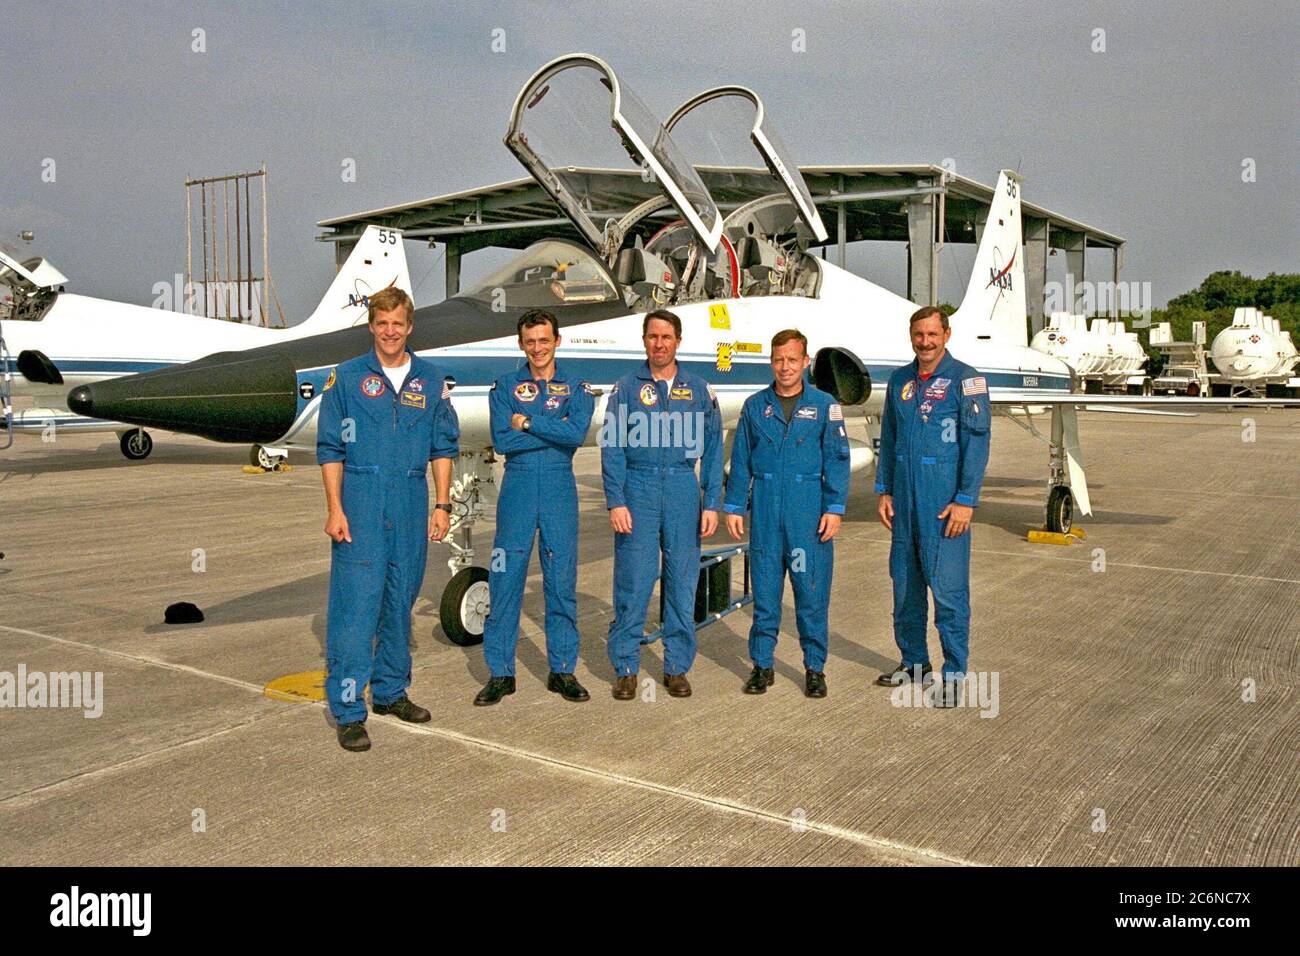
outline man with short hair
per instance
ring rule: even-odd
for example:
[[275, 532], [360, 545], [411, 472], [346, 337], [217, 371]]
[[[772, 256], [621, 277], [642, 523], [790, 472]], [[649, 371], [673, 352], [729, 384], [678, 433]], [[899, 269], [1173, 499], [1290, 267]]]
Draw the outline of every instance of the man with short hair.
[[944, 688], [935, 702], [942, 706], [957, 706], [957, 689], [967, 669], [970, 609], [969, 600], [970, 526], [989, 456], [991, 408], [986, 380], [977, 370], [957, 360], [945, 348], [952, 334], [947, 316], [933, 306], [918, 309], [910, 318], [910, 337], [916, 360], [891, 374], [884, 404], [876, 485], [879, 519], [892, 533], [890, 565], [894, 596], [894, 635], [902, 657], [898, 667], [876, 679], [881, 686], [895, 686], [909, 680], [923, 680], [931, 671], [926, 643], [927, 587], [934, 597], [934, 616], [944, 654], [942, 673]]
[[[341, 747], [354, 752], [370, 749], [363, 692], [369, 683], [373, 712], [412, 722], [428, 722], [430, 713], [409, 700], [411, 611], [423, 581], [428, 539], [441, 541], [449, 530], [451, 465], [458, 454], [459, 425], [447, 385], [431, 363], [406, 348], [413, 325], [413, 305], [405, 291], [391, 286], [370, 297], [368, 319], [374, 349], [333, 369], [324, 385], [317, 426], [317, 458], [321, 466], [328, 513], [324, 531], [333, 540], [326, 642], [326, 693]], [[437, 504], [430, 514], [426, 476], [432, 461]]]
[[578, 502], [572, 463], [574, 453], [585, 439], [594, 410], [594, 394], [587, 382], [568, 376], [554, 359], [561, 340], [554, 314], [537, 309], [524, 312], [517, 324], [518, 342], [527, 359], [517, 370], [498, 377], [488, 396], [494, 450], [507, 456], [497, 508], [497, 527], [489, 576], [490, 612], [485, 624], [483, 647], [490, 678], [474, 700], [474, 705], [488, 706], [515, 692], [516, 647], [522, 599], [534, 542], [540, 533], [539, 550], [546, 610], [545, 627], [549, 671], [546, 688], [571, 702], [586, 702], [590, 696], [573, 675], [579, 648], [576, 605]]
[[618, 700], [631, 700], [635, 695], [647, 606], [662, 564], [664, 682], [671, 697], [691, 696], [688, 673], [696, 653], [694, 606], [699, 574], [700, 540], [715, 533], [722, 492], [721, 414], [710, 384], [679, 366], [676, 357], [682, 334], [681, 319], [668, 309], [648, 312], [643, 321], [643, 338], [647, 359], [637, 370], [621, 377], [611, 390], [600, 438], [604, 490], [615, 540], [613, 611], [608, 650], [617, 677], [611, 694]]
[[844, 515], [850, 480], [850, 455], [841, 406], [804, 379], [809, 363], [806, 337], [795, 328], [777, 332], [770, 345], [774, 383], [745, 400], [734, 437], [725, 508], [728, 531], [736, 541], [743, 537], [745, 510], [752, 510], [749, 548], [754, 601], [748, 648], [754, 667], [743, 688], [746, 694], [763, 694], [774, 681], [774, 652], [780, 627], [785, 576], [789, 572], [795, 603], [797, 628], [805, 666], [805, 696], [823, 699], [828, 692], [824, 672], [828, 649], [828, 614], [833, 566], [833, 541]]

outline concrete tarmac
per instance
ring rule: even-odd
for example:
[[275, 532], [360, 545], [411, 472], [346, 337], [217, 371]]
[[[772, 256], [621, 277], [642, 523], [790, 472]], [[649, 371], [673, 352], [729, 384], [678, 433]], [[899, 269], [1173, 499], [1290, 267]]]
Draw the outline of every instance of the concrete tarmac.
[[[422, 727], [371, 717], [369, 754], [341, 751], [322, 705], [271, 701], [261, 691], [276, 676], [322, 668], [329, 554], [318, 468], [303, 455], [288, 474], [243, 475], [246, 450], [157, 431], [150, 460], [126, 462], [113, 436], [64, 435], [51, 445], [22, 435], [0, 461], [0, 671], [103, 673], [102, 716], [68, 708], [0, 707], [0, 864], [389, 864], [1296, 865], [1300, 852], [1300, 412], [1206, 413], [1194, 419], [1083, 414], [1081, 433], [1096, 515], [1079, 519], [1088, 539], [1069, 548], [1029, 544], [1025, 532], [1043, 523], [1047, 448], [1007, 420], [997, 420], [982, 502], [973, 525], [971, 669], [997, 676], [997, 695], [969, 708], [937, 711], [871, 683], [899, 657], [892, 638], [887, 532], [877, 522], [869, 475], [855, 475], [848, 516], [837, 542], [827, 700], [807, 700], [789, 590], [773, 689], [745, 697], [747, 609], [701, 631], [692, 699], [671, 699], [660, 684], [662, 647], [644, 648], [641, 699], [614, 702], [605, 643], [611, 611], [612, 546], [593, 448], [577, 456], [582, 513], [579, 677], [593, 696], [573, 706], [546, 692], [541, 577], [534, 561], [525, 600], [517, 694], [491, 709], [470, 706], [487, 674], [480, 647], [456, 647], [440, 631], [437, 603], [448, 577], [446, 546], [433, 545], [415, 620], [413, 699], [434, 712]], [[183, 599], [204, 609], [203, 624], [167, 626], [163, 608]], [[490, 521], [474, 529], [483, 564], [495, 530]]]

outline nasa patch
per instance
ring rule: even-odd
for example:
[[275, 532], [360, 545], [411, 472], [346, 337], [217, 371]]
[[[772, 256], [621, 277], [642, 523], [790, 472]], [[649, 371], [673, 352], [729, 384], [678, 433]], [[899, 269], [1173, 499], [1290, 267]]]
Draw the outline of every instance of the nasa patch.
[[417, 393], [422, 393], [424, 388], [423, 380], [419, 378], [413, 378], [408, 381], [407, 386], [408, 390]]
[[919, 404], [919, 411], [924, 416], [928, 416], [933, 408], [933, 401], [928, 399]]
[[538, 390], [536, 385], [530, 381], [522, 381], [514, 388], [514, 394], [517, 399], [522, 402], [531, 402], [535, 400], [538, 395]]
[[376, 398], [382, 396], [386, 390], [386, 386], [384, 380], [381, 376], [372, 374], [364, 378], [360, 383], [360, 387], [364, 395], [370, 398]]
[[909, 381], [904, 384], [901, 391], [901, 400], [905, 402], [911, 400], [915, 393], [916, 386], [914, 381]]
[[774, 409], [771, 404], [766, 405], [763, 413], [765, 418], [771, 418], [774, 413]]
[[548, 410], [554, 410], [560, 408], [561, 401], [559, 397], [552, 395], [545, 400], [544, 407]]
[[658, 395], [656, 387], [652, 384], [645, 384], [640, 390], [640, 400], [643, 405], [650, 406], [657, 403]]

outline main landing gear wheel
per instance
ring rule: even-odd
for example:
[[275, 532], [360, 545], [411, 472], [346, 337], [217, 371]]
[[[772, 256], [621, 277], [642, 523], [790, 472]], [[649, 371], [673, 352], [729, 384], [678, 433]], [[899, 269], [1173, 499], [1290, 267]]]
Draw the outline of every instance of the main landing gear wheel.
[[122, 434], [119, 441], [121, 452], [129, 461], [143, 460], [149, 456], [153, 447], [153, 441], [150, 435], [142, 429], [136, 429]]
[[271, 454], [265, 447], [259, 444], [251, 445], [249, 458], [250, 464], [260, 467], [267, 471], [273, 471], [287, 460], [285, 456]]
[[443, 592], [440, 607], [440, 620], [444, 632], [453, 643], [462, 646], [472, 646], [482, 642], [485, 622], [490, 607], [488, 582], [489, 574], [486, 569], [470, 565], [454, 574]]
[[1047, 504], [1047, 531], [1057, 533], [1069, 533], [1072, 525], [1073, 497], [1069, 487], [1062, 485], [1052, 487]]

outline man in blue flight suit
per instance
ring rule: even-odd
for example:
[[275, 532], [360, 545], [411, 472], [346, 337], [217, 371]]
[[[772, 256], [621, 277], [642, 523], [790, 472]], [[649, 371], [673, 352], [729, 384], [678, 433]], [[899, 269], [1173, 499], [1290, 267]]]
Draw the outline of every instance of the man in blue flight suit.
[[773, 657], [780, 626], [785, 575], [789, 571], [795, 602], [797, 628], [805, 664], [805, 696], [822, 699], [827, 693], [824, 671], [828, 647], [828, 614], [833, 566], [833, 538], [840, 526], [847, 499], [850, 477], [849, 448], [841, 406], [828, 394], [805, 382], [804, 375], [809, 363], [806, 337], [795, 329], [778, 332], [770, 343], [774, 384], [748, 398], [742, 409], [734, 440], [726, 495], [727, 529], [737, 541], [744, 534], [744, 517], [753, 491], [750, 554], [755, 609], [748, 642], [753, 669], [743, 688], [746, 694], [762, 694], [774, 682]]
[[484, 629], [484, 655], [491, 677], [473, 701], [478, 706], [493, 705], [515, 690], [515, 653], [522, 599], [534, 542], [540, 532], [539, 550], [546, 610], [545, 627], [549, 671], [546, 688], [573, 702], [589, 701], [589, 695], [573, 674], [580, 646], [576, 618], [578, 503], [572, 464], [574, 452], [584, 442], [594, 410], [593, 392], [586, 382], [572, 379], [557, 365], [554, 354], [561, 340], [555, 315], [538, 309], [523, 313], [517, 324], [519, 344], [528, 359], [520, 368], [497, 379], [488, 397], [494, 449], [507, 457], [497, 508], [497, 528], [489, 577], [490, 611]]
[[[413, 325], [413, 306], [407, 293], [392, 286], [370, 297], [368, 318], [375, 348], [366, 354], [338, 365], [325, 384], [318, 417], [317, 457], [322, 469], [328, 512], [324, 532], [333, 540], [326, 642], [327, 667], [326, 694], [342, 748], [352, 751], [369, 750], [363, 689], [369, 682], [373, 712], [413, 722], [427, 722], [431, 714], [409, 700], [411, 611], [423, 580], [428, 539], [441, 541], [449, 531], [451, 469], [458, 450], [459, 425], [447, 388], [432, 364], [405, 347]], [[437, 504], [430, 514], [426, 474], [432, 461]]]
[[942, 692], [933, 697], [937, 706], [954, 706], [967, 669], [970, 609], [969, 600], [970, 526], [989, 456], [991, 408], [986, 380], [977, 370], [955, 359], [945, 348], [952, 334], [947, 317], [936, 307], [922, 307], [910, 317], [910, 337], [916, 360], [891, 374], [884, 406], [876, 486], [879, 519], [892, 533], [890, 564], [894, 595], [894, 635], [902, 657], [897, 669], [876, 679], [881, 686], [895, 686], [909, 680], [923, 681], [932, 670], [927, 649], [927, 587], [934, 597], [935, 619], [944, 655]]
[[690, 697], [691, 687], [686, 675], [694, 661], [696, 646], [694, 607], [699, 574], [700, 540], [715, 532], [722, 493], [721, 415], [709, 383], [678, 366], [676, 355], [682, 332], [681, 319], [668, 309], [649, 312], [642, 323], [647, 361], [612, 387], [600, 438], [604, 490], [615, 539], [613, 620], [607, 648], [617, 676], [612, 692], [616, 700], [631, 700], [635, 695], [647, 606], [662, 564], [664, 682], [671, 697]]

